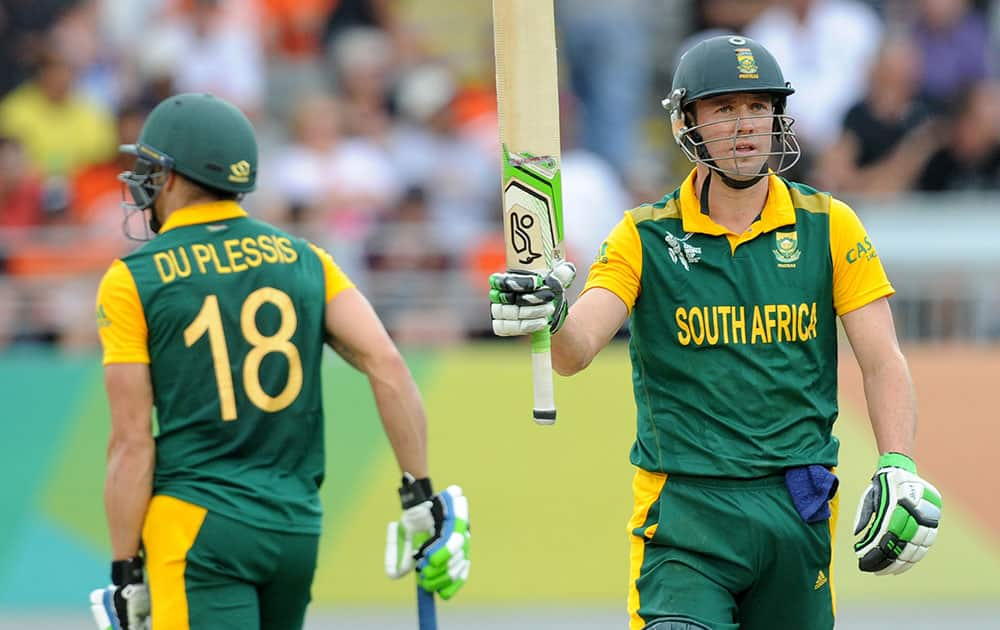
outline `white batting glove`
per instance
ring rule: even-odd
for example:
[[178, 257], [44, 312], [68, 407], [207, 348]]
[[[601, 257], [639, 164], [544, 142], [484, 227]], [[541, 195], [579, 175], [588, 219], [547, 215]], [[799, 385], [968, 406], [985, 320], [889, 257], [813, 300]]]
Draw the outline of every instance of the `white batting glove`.
[[105, 588], [95, 590], [90, 593], [91, 610], [99, 630], [148, 630], [150, 623], [150, 599], [147, 585], [144, 582], [142, 557], [137, 557], [126, 560], [112, 562], [112, 584]]
[[557, 261], [552, 270], [545, 274], [526, 272], [512, 272], [495, 273], [489, 276], [492, 324], [494, 333], [499, 336], [514, 336], [528, 334], [548, 327], [553, 333], [559, 330], [565, 320], [568, 309], [565, 293], [575, 279], [576, 269], [570, 261]]
[[861, 570], [879, 575], [899, 574], [906, 571], [923, 558], [936, 539], [941, 513], [941, 495], [934, 486], [917, 475], [915, 463], [908, 456], [898, 453], [888, 453], [881, 456], [871, 484], [862, 495], [855, 518], [854, 535], [862, 534], [854, 546]]
[[433, 502], [433, 493], [430, 479], [415, 480], [408, 472], [403, 478], [402, 485], [399, 491], [403, 507], [403, 511], [399, 520], [388, 523], [385, 556], [385, 571], [390, 578], [397, 579], [407, 574], [417, 566], [417, 551], [435, 534], [435, 518], [432, 512]]

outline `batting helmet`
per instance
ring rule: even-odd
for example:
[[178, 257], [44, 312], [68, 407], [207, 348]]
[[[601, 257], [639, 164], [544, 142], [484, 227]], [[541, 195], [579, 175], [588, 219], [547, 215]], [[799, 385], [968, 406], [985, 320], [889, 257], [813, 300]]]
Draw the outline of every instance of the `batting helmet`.
[[121, 152], [137, 156], [134, 170], [121, 173], [118, 178], [128, 186], [133, 202], [122, 202], [127, 212], [151, 208], [163, 186], [167, 171], [174, 171], [210, 190], [237, 195], [253, 192], [256, 182], [258, 151], [254, 129], [245, 115], [231, 103], [208, 94], [187, 93], [167, 98], [153, 109], [146, 120], [136, 144], [118, 147]]
[[[734, 35], [722, 35], [703, 40], [683, 54], [675, 71], [670, 94], [662, 102], [663, 107], [669, 112], [674, 139], [688, 158], [723, 174], [743, 176], [756, 174], [720, 168], [709, 155], [699, 131], [705, 126], [696, 124], [691, 114], [691, 104], [698, 100], [735, 93], [773, 94], [773, 113], [765, 115], [773, 117], [770, 150], [762, 154], [780, 159], [775, 172], [785, 172], [798, 161], [800, 149], [792, 127], [793, 119], [784, 113], [786, 97], [795, 91], [785, 80], [779, 64], [767, 49], [752, 39]], [[739, 119], [734, 118], [712, 124], [731, 123]]]

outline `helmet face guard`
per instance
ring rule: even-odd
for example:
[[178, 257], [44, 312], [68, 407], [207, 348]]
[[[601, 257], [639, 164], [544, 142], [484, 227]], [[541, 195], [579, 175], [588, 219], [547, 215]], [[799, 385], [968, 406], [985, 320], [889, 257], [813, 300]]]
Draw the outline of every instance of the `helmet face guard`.
[[[741, 171], [738, 162], [734, 162], [735, 168], [725, 168], [719, 165], [719, 161], [734, 160], [738, 140], [753, 138], [767, 138], [768, 150], [755, 154], [766, 159], [765, 165], [780, 174], [792, 168], [801, 158], [800, 146], [793, 128], [794, 118], [783, 113], [783, 104], [776, 99], [774, 113], [770, 114], [747, 116], [737, 116], [709, 123], [689, 125], [689, 115], [683, 105], [686, 90], [679, 88], [671, 91], [670, 96], [662, 101], [663, 107], [669, 112], [673, 137], [687, 158], [694, 163], [702, 164], [719, 173], [737, 178], [754, 177], [767, 173]], [[772, 119], [771, 131], [762, 133], [740, 134], [735, 131], [732, 135], [712, 140], [711, 145], [721, 146], [726, 142], [730, 143], [731, 154], [712, 158], [703, 139], [702, 130], [717, 125], [731, 126], [736, 131], [743, 120]]]
[[[122, 200], [120, 204], [124, 212], [123, 225], [123, 232], [129, 240], [145, 241], [150, 240], [154, 234], [158, 232], [161, 226], [155, 215], [153, 207], [166, 181], [167, 176], [173, 167], [173, 161], [170, 157], [140, 143], [133, 145], [123, 145], [118, 148], [120, 152], [137, 156], [133, 170], [120, 172], [117, 179], [122, 183]], [[144, 231], [140, 234], [133, 233], [134, 215], [144, 216], [147, 209], [151, 213], [147, 220], [143, 219]]]
[[[777, 173], [785, 172], [797, 163], [801, 155], [799, 143], [792, 128], [794, 120], [785, 113], [785, 100], [795, 90], [785, 80], [778, 62], [768, 50], [752, 39], [734, 34], [711, 37], [696, 44], [682, 55], [674, 73], [671, 90], [661, 103], [670, 115], [672, 135], [686, 157], [693, 162], [703, 165], [733, 182], [751, 182], [766, 175], [768, 164]], [[702, 100], [732, 94], [760, 94], [770, 98], [773, 106], [771, 113], [761, 115], [740, 116], [698, 125], [693, 113], [693, 104]], [[749, 119], [771, 119], [770, 132], [739, 133], [742, 123]], [[703, 131], [713, 125], [724, 125], [732, 134], [705, 143]], [[739, 168], [739, 158], [760, 157], [765, 159], [757, 172], [749, 173], [747, 167]], [[736, 148], [740, 140], [750, 140], [759, 148], [755, 154], [737, 155]], [[713, 157], [706, 144], [712, 144], [714, 154], [727, 153]]]

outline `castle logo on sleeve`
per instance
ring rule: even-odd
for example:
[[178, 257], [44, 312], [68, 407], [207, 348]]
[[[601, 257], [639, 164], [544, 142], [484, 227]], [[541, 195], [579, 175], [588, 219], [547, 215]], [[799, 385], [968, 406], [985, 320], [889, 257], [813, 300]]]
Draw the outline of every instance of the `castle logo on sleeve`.
[[772, 250], [779, 267], [795, 268], [795, 262], [801, 257], [801, 252], [798, 247], [797, 232], [775, 232], [776, 248]]

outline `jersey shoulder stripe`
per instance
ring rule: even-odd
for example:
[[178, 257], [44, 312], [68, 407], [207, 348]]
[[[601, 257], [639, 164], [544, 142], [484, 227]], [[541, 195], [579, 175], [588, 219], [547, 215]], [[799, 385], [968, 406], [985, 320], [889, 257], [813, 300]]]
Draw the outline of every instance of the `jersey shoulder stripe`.
[[680, 188], [679, 188], [652, 204], [643, 204], [637, 207], [627, 211], [631, 216], [635, 224], [650, 220], [655, 221], [666, 219], [677, 219], [681, 218], [680, 197]]
[[815, 214], [829, 214], [832, 196], [828, 193], [819, 191], [807, 185], [795, 182], [792, 182], [782, 178], [788, 190], [794, 208], [799, 209]]

